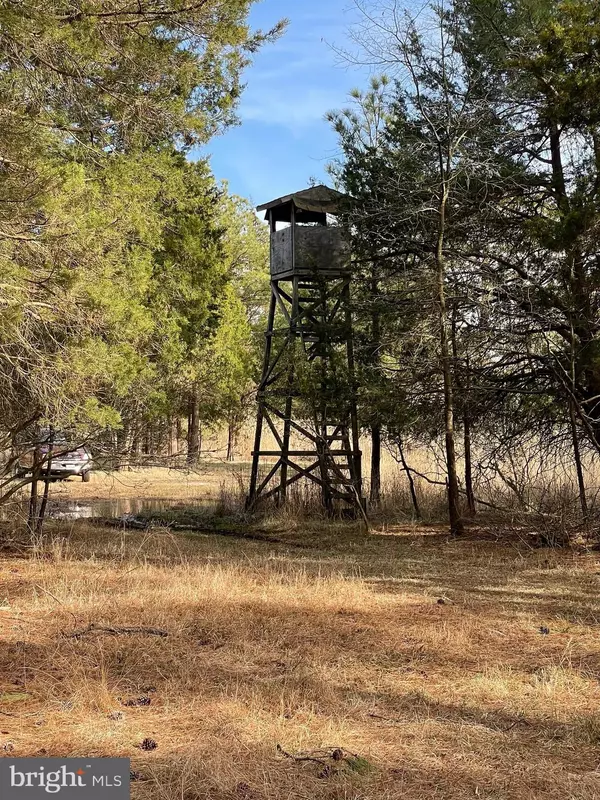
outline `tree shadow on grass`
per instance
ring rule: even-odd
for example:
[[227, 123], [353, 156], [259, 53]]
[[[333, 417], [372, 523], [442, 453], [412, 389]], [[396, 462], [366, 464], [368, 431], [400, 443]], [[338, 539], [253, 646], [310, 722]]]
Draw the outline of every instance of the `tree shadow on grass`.
[[[131, 755], [134, 769], [150, 773], [149, 780], [134, 783], [135, 800], [276, 800], [294, 798], [372, 800], [441, 797], [592, 799], [597, 788], [591, 777], [569, 778], [595, 769], [593, 750], [577, 734], [581, 703], [570, 695], [558, 721], [549, 699], [547, 711], [534, 707], [522, 715], [510, 701], [504, 705], [452, 690], [452, 682], [494, 667], [532, 673], [542, 663], [553, 663], [565, 644], [532, 630], [525, 649], [517, 631], [495, 639], [486, 630], [516, 614], [508, 605], [512, 596], [520, 610], [535, 559], [506, 574], [514, 556], [490, 568], [483, 588], [481, 567], [491, 552], [458, 547], [439, 548], [413, 540], [385, 547], [360, 542], [350, 553], [341, 541], [337, 553], [327, 549], [304, 556], [259, 542], [221, 550], [218, 538], [203, 541], [196, 556], [186, 552], [185, 557], [203, 564], [213, 548], [220, 555], [215, 567], [231, 566], [248, 573], [248, 595], [229, 598], [226, 594], [194, 597], [193, 586], [184, 602], [165, 593], [153, 600], [153, 583], [146, 587], [146, 603], [118, 583], [97, 590], [109, 603], [86, 609], [100, 618], [72, 620], [77, 608], [56, 603], [45, 619], [23, 617], [28, 626], [0, 645], [0, 674], [29, 696], [0, 721], [18, 748], [14, 755]], [[372, 774], [318, 776], [317, 763], [289, 761], [276, 752], [277, 742], [290, 751], [336, 745], [361, 754], [376, 766]], [[300, 573], [304, 583], [346, 574], [372, 592], [337, 601], [320, 594], [323, 604], [301, 600], [293, 578]], [[167, 638], [90, 632], [76, 639], [68, 635], [90, 621], [113, 626], [142, 625], [169, 630]], [[30, 577], [25, 566], [10, 588], [21, 604], [41, 580], [32, 565]], [[571, 586], [572, 576], [545, 574], [553, 606], [561, 607], [560, 583]], [[434, 591], [454, 592], [460, 586], [464, 601], [438, 605]], [[541, 608], [549, 596], [536, 587], [526, 610]], [[287, 594], [270, 595], [269, 580], [277, 575]], [[158, 742], [155, 753], [144, 753], [138, 746], [145, 736]], [[139, 562], [127, 559], [119, 567], [125, 576]], [[150, 699], [150, 705], [124, 705], [142, 696]], [[587, 586], [577, 597], [586, 605], [591, 591]], [[108, 718], [116, 710], [124, 719]], [[519, 586], [504, 587], [508, 578]]]
[[[143, 779], [134, 781], [132, 796], [137, 800], [160, 798], [167, 800], [277, 800], [285, 798], [305, 798], [373, 800], [404, 798], [488, 796], [546, 798], [566, 798], [570, 772], [584, 775], [577, 798], [593, 800], [595, 787], [585, 775], [596, 763], [583, 749], [575, 753], [570, 743], [562, 750], [560, 725], [532, 721], [507, 713], [438, 703], [414, 693], [387, 695], [381, 692], [368, 693], [358, 699], [373, 712], [350, 715], [350, 708], [342, 702], [331, 720], [327, 725], [327, 741], [323, 741], [323, 721], [329, 710], [312, 710], [312, 723], [300, 709], [296, 715], [274, 709], [271, 696], [260, 702], [261, 683], [251, 682], [245, 687], [241, 670], [222, 676], [222, 696], [230, 695], [233, 679], [242, 698], [250, 688], [255, 700], [241, 699], [232, 711], [218, 704], [203, 704], [201, 687], [187, 703], [174, 694], [172, 685], [159, 686], [153, 697], [159, 708], [127, 709], [124, 722], [107, 722], [105, 710], [91, 707], [85, 713], [86, 735], [82, 738], [82, 712], [75, 703], [73, 711], [62, 712], [55, 699], [33, 721], [21, 718], [8, 733], [17, 741], [18, 755], [71, 756], [78, 755], [131, 757], [133, 770]], [[326, 772], [315, 762], [296, 762], [283, 758], [275, 748], [280, 742], [286, 751], [307, 753], [325, 747], [341, 747], [360, 756], [372, 767], [366, 773]], [[139, 746], [145, 737], [157, 742], [156, 752], [146, 754]], [[25, 724], [44, 723], [23, 740], [18, 737]], [[65, 715], [60, 736], [49, 729], [56, 725], [53, 715]], [[159, 664], [153, 679], [161, 675], [163, 664]], [[213, 720], [206, 723], [212, 707]], [[31, 660], [31, 650], [23, 654]], [[4, 726], [14, 721], [2, 720]]]

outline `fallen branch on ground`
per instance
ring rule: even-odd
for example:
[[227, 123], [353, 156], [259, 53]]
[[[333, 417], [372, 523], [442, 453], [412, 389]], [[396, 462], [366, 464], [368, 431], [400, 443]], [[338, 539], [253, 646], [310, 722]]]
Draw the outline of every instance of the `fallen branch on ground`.
[[348, 769], [359, 774], [367, 774], [373, 770], [374, 766], [364, 758], [356, 754], [346, 751], [339, 747], [316, 750], [311, 752], [294, 754], [286, 751], [278, 744], [277, 749], [283, 756], [298, 762], [314, 762], [323, 767], [317, 777], [326, 778], [338, 774], [341, 770]]
[[168, 636], [168, 632], [157, 628], [137, 626], [129, 627], [119, 627], [99, 626], [94, 623], [90, 623], [87, 628], [64, 635], [68, 638], [73, 638], [78, 639], [88, 633], [105, 633], [111, 635], [131, 635], [138, 634], [153, 635], [163, 637]]
[[368, 716], [372, 718], [391, 723], [396, 724], [407, 724], [408, 720], [400, 720], [402, 719], [388, 717], [374, 713], [369, 713]]
[[31, 712], [23, 713], [9, 712], [0, 710], [0, 715], [15, 718], [23, 718], [37, 716], [42, 712]]
[[311, 545], [301, 542], [290, 541], [272, 536], [268, 532], [259, 530], [255, 531], [247, 531], [230, 528], [226, 529], [191, 523], [182, 523], [165, 521], [159, 518], [139, 519], [96, 518], [89, 521], [93, 524], [114, 527], [138, 530], [146, 530], [157, 524], [172, 531], [200, 533], [217, 536], [223, 536], [275, 544], [283, 544], [289, 547], [304, 549], [310, 549]]
[[309, 755], [293, 754], [286, 751], [277, 743], [277, 751], [287, 758], [291, 759], [297, 762], [312, 762], [317, 763], [323, 766], [328, 766], [327, 762], [322, 758], [317, 757]]

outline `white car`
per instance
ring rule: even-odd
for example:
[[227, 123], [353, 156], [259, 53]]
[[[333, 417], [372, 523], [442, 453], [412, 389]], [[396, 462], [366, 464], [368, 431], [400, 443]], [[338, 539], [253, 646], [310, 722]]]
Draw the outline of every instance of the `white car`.
[[[54, 443], [50, 471], [50, 480], [65, 480], [72, 476], [80, 476], [83, 482], [89, 482], [93, 461], [91, 453], [86, 446], [81, 446], [69, 451], [67, 443]], [[45, 460], [41, 470], [43, 476], [47, 469], [47, 457], [50, 446], [46, 443], [38, 446], [38, 451]], [[20, 465], [29, 473], [32, 468], [33, 454], [28, 452], [27, 465]]]

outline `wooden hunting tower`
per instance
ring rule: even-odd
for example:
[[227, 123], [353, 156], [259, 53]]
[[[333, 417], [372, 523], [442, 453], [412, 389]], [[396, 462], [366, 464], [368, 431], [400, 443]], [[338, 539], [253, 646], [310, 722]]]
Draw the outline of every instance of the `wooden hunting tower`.
[[[257, 207], [265, 213], [271, 232], [271, 294], [262, 377], [257, 396], [258, 410], [248, 507], [253, 508], [258, 501], [274, 498], [279, 505], [285, 502], [288, 487], [305, 477], [321, 488], [323, 503], [330, 512], [345, 508], [364, 510], [354, 376], [352, 329], [350, 305], [350, 248], [341, 228], [329, 223], [338, 211], [343, 195], [324, 186], [317, 186]], [[263, 449], [263, 441], [267, 432], [275, 443], [275, 449]]]

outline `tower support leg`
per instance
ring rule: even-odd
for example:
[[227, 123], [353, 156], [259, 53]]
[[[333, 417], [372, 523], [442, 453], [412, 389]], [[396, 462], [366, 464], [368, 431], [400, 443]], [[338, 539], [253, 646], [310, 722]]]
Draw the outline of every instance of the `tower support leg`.
[[269, 372], [275, 314], [277, 301], [274, 287], [272, 285], [272, 290], [268, 318], [267, 331], [265, 341], [265, 349], [261, 384], [259, 388], [258, 409], [253, 453], [252, 454], [252, 464], [248, 499], [246, 503], [246, 508], [252, 508], [256, 500], [256, 493], [258, 481], [260, 458], [260, 450], [264, 418], [264, 414], [262, 396]]

